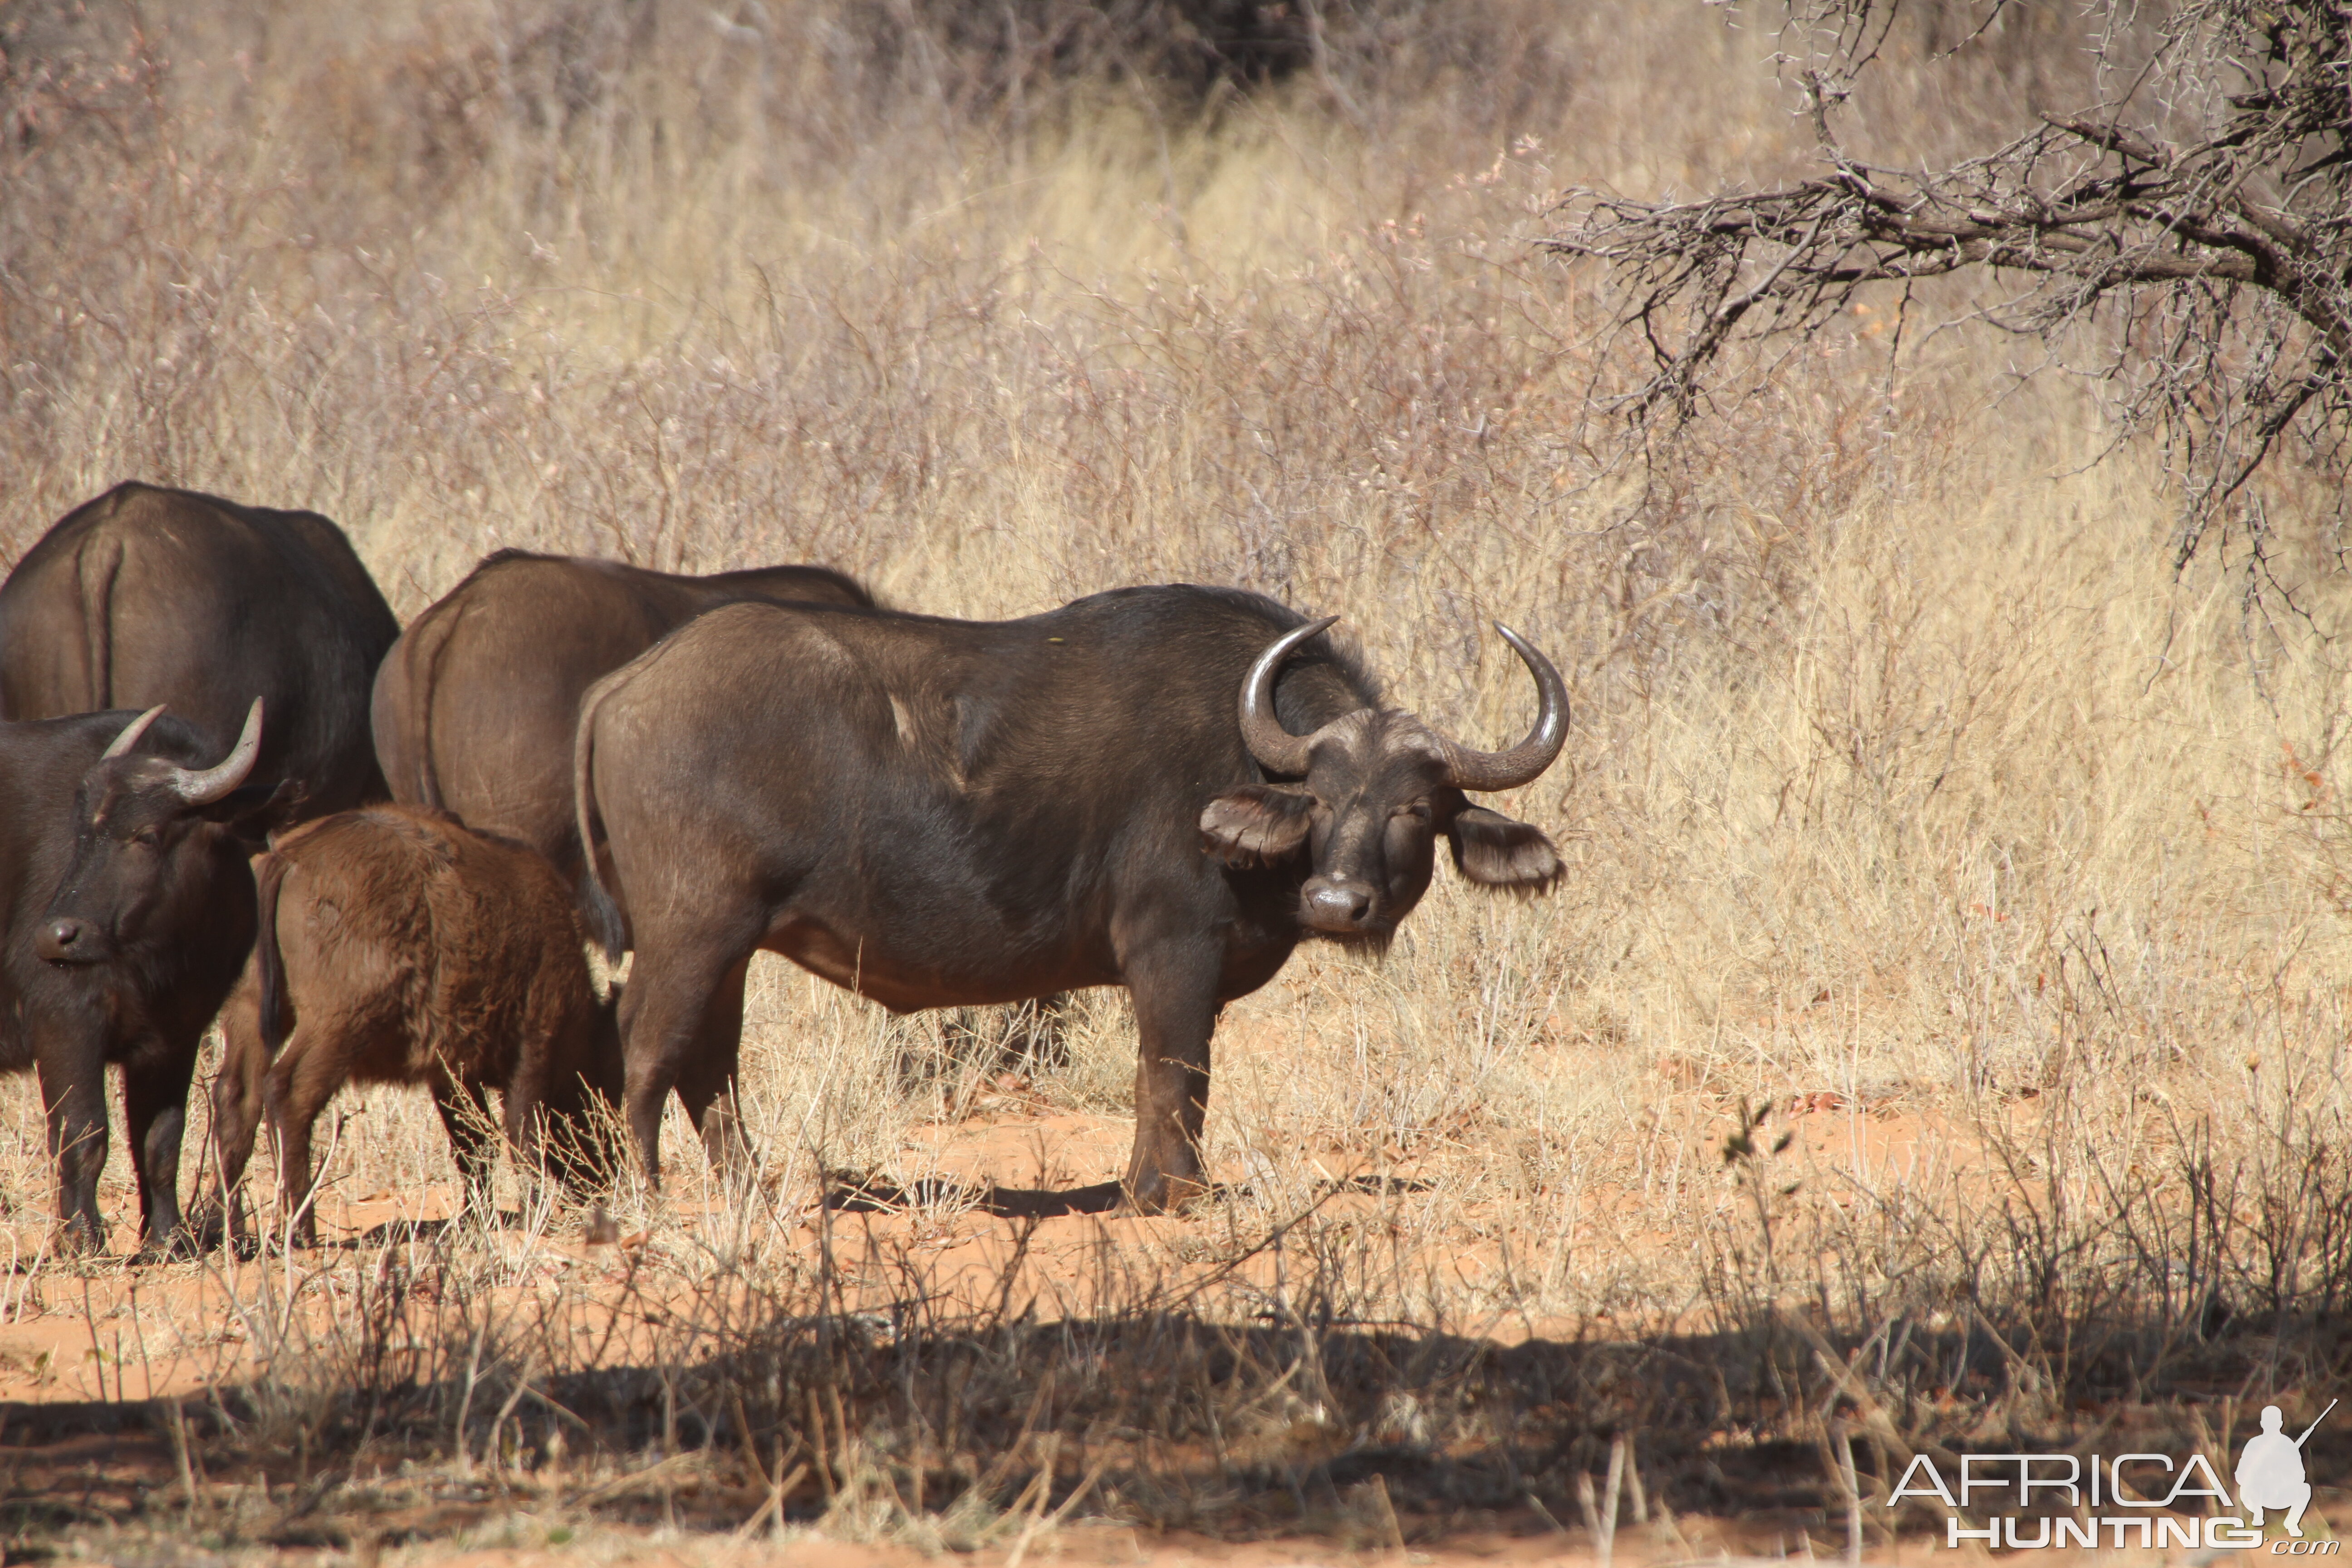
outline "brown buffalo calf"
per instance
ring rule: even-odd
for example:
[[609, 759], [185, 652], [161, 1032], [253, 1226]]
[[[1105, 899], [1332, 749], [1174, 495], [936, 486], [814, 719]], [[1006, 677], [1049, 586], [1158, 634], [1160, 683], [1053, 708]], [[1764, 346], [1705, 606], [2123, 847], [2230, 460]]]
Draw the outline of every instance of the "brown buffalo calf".
[[251, 964], [224, 1022], [227, 1050], [213, 1097], [223, 1194], [236, 1192], [265, 1108], [279, 1143], [282, 1200], [303, 1246], [316, 1239], [310, 1205], [312, 1121], [346, 1082], [425, 1084], [431, 1089], [473, 1202], [485, 1205], [494, 1157], [486, 1090], [503, 1090], [502, 1127], [521, 1168], [535, 1169], [549, 1126], [581, 1134], [591, 1090], [617, 1098], [619, 1057], [610, 1007], [595, 998], [567, 883], [542, 857], [516, 844], [469, 832], [436, 813], [387, 805], [328, 816], [286, 836], [256, 861], [259, 931]]

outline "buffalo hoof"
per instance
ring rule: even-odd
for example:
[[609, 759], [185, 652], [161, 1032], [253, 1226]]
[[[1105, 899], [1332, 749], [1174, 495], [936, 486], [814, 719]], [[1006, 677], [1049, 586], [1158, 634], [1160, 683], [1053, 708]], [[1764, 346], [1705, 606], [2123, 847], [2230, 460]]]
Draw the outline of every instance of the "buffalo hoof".
[[52, 1231], [48, 1248], [53, 1256], [62, 1259], [95, 1259], [107, 1254], [106, 1239], [102, 1231], [82, 1223], [69, 1221], [61, 1224]]
[[201, 1256], [227, 1248], [236, 1258], [249, 1259], [258, 1255], [258, 1245], [241, 1222], [233, 1226], [217, 1205], [209, 1205], [195, 1212], [184, 1223], [179, 1247], [186, 1255]]
[[1144, 1216], [1174, 1215], [1210, 1194], [1211, 1188], [1198, 1178], [1156, 1173], [1124, 1184], [1123, 1212]]
[[186, 1228], [183, 1227], [162, 1238], [149, 1237], [125, 1260], [131, 1266], [140, 1267], [189, 1260], [200, 1255], [196, 1240]]

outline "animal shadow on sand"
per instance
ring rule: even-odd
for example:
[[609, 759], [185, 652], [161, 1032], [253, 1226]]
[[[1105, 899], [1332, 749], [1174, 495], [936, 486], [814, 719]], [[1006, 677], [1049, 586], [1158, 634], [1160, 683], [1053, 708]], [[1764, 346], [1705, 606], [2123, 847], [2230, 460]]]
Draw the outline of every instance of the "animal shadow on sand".
[[[471, 1214], [438, 1218], [401, 1218], [383, 1221], [363, 1231], [335, 1240], [321, 1240], [320, 1247], [352, 1250], [379, 1247], [389, 1243], [418, 1243], [435, 1241], [469, 1228], [484, 1228], [483, 1219]], [[519, 1229], [526, 1224], [525, 1215], [518, 1211], [501, 1210], [489, 1216], [488, 1228]]]
[[[889, 1213], [934, 1205], [953, 1205], [1003, 1218], [1045, 1218], [1114, 1213], [1124, 1199], [1120, 1183], [1110, 1182], [1069, 1188], [1017, 1188], [932, 1176], [902, 1185], [877, 1174], [835, 1171], [824, 1174], [824, 1207], [846, 1213]], [[1317, 1201], [1342, 1195], [1378, 1195], [1428, 1192], [1433, 1184], [1416, 1178], [1357, 1175], [1317, 1184], [1311, 1194]], [[1211, 1202], [1246, 1199], [1256, 1195], [1253, 1183], [1213, 1184], [1205, 1195]]]

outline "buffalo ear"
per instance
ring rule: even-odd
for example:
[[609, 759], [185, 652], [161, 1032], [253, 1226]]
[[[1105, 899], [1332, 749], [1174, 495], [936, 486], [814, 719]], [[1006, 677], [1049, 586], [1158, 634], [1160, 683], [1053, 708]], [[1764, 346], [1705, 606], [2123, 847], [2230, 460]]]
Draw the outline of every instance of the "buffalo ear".
[[1482, 807], [1466, 806], [1455, 815], [1447, 828], [1457, 869], [1471, 882], [1528, 893], [1546, 891], [1562, 874], [1562, 866], [1555, 847], [1542, 830]]
[[257, 847], [265, 846], [268, 838], [292, 824], [299, 815], [306, 793], [293, 780], [243, 785], [216, 801], [196, 807], [195, 815], [226, 826], [238, 838], [250, 841]]
[[1203, 809], [1199, 824], [1206, 849], [1230, 865], [1243, 867], [1270, 863], [1289, 857], [1304, 844], [1311, 827], [1315, 799], [1311, 792], [1298, 785], [1253, 784], [1237, 787], [1213, 797]]

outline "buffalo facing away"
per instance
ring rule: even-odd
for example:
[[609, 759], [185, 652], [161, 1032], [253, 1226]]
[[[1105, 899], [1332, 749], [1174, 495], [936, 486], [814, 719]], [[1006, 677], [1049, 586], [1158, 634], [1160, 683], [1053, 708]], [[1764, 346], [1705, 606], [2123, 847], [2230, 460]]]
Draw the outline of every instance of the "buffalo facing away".
[[1475, 752], [1381, 701], [1371, 679], [1291, 610], [1250, 593], [1179, 585], [1105, 593], [1022, 621], [977, 623], [809, 606], [737, 605], [708, 613], [593, 689], [583, 705], [575, 760], [583, 841], [599, 849], [584, 892], [608, 949], [634, 935], [636, 961], [622, 1009], [626, 1120], [650, 1173], [663, 1101], [674, 1087], [716, 1159], [737, 1147], [731, 1107], [747, 964], [763, 948], [897, 1010], [1016, 1001], [1086, 985], [1125, 985], [1140, 1035], [1136, 1140], [1122, 1187], [1136, 1209], [1160, 1211], [1199, 1190], [1212, 1035], [1222, 1005], [1267, 983], [1305, 934], [1383, 943], [1426, 890], [1440, 835], [1469, 880], [1523, 891], [1549, 888], [1560, 868], [1542, 832], [1470, 803], [1465, 792], [1517, 788], [1538, 776], [1560, 751], [1568, 715], [1564, 682], [1538, 651], [1506, 631], [1538, 683], [1540, 712], [1527, 739], [1505, 752]]
[[72, 510], [27, 552], [0, 588], [0, 714], [17, 721], [101, 710], [163, 705], [220, 749], [226, 747], [256, 696], [263, 698], [271, 719], [252, 777], [257, 784], [292, 783], [298, 810], [322, 815], [383, 795], [369, 730], [368, 698], [378, 664], [400, 626], [342, 532], [317, 513], [257, 508], [193, 492], [127, 482]]
[[[313, 1245], [311, 1124], [347, 1082], [420, 1084], [429, 1087], [474, 1206], [487, 1212], [496, 1152], [489, 1129], [500, 1124], [521, 1170], [536, 1169], [547, 1133], [587, 1139], [590, 1093], [618, 1091], [618, 1049], [610, 1008], [596, 1000], [568, 886], [535, 851], [468, 831], [428, 811], [389, 805], [320, 819], [283, 836], [256, 863], [259, 927], [247, 979], [224, 1017], [227, 1050], [214, 1089], [214, 1122], [224, 1195], [236, 1193], [265, 1111], [279, 1142], [281, 1200], [297, 1244]], [[488, 1089], [503, 1092], [500, 1122], [490, 1120]], [[233, 1200], [228, 1229], [244, 1229]]]
[[418, 616], [382, 662], [373, 695], [373, 743], [391, 793], [399, 801], [449, 812], [472, 827], [505, 835], [532, 847], [576, 881], [580, 864], [571, 780], [572, 745], [581, 697], [594, 681], [636, 657], [690, 617], [716, 605], [751, 598], [867, 605], [872, 599], [856, 582], [822, 567], [780, 566], [699, 577], [672, 575], [600, 560], [541, 555], [509, 550], [488, 556], [453, 590]]
[[270, 818], [273, 791], [245, 785], [259, 747], [260, 705], [255, 704], [239, 742], [226, 759], [193, 728], [168, 715], [101, 712], [30, 722], [0, 722], [0, 891], [8, 910], [0, 945], [0, 1070], [37, 1069], [68, 1243], [94, 1251], [105, 1239], [96, 1191], [107, 1154], [106, 1068], [121, 1067], [124, 1113], [147, 1249], [167, 1248], [180, 1227], [176, 1178], [188, 1089], [204, 1033], [245, 963], [254, 928], [254, 890], [247, 862]]

